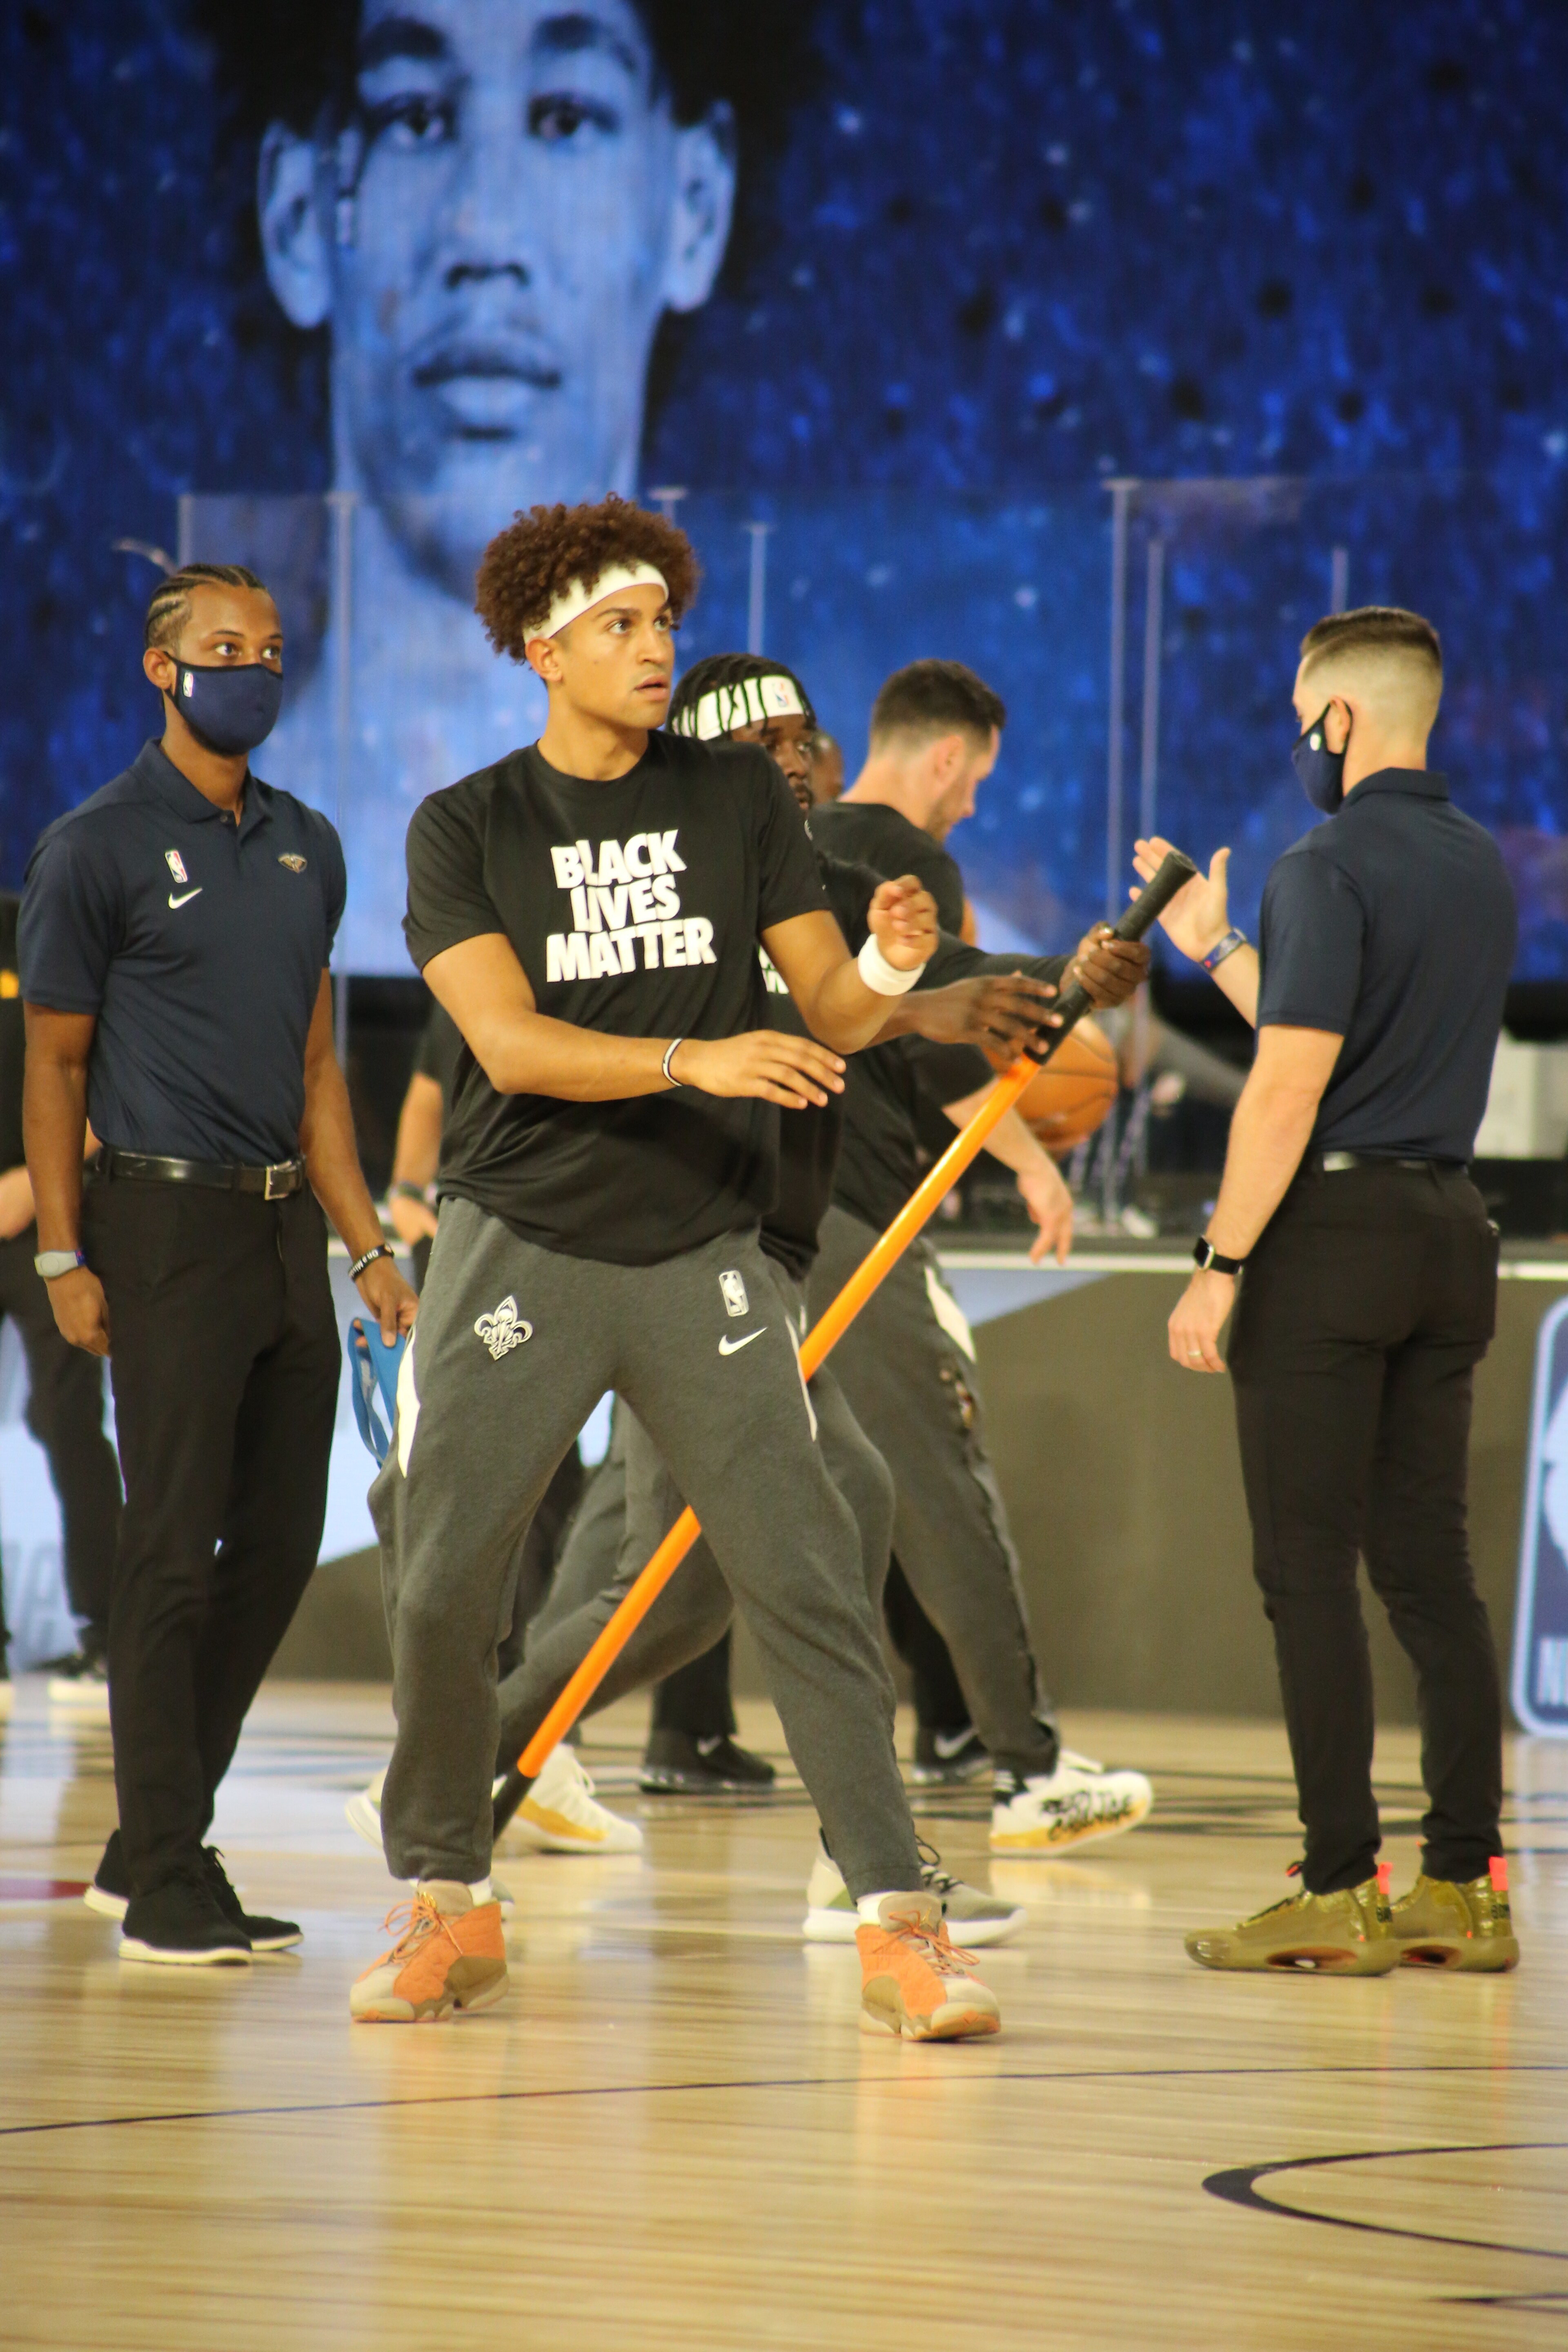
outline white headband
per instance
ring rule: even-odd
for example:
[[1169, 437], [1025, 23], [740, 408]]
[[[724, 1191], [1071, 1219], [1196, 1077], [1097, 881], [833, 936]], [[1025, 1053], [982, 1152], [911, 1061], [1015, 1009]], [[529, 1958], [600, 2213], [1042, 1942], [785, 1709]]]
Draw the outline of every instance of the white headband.
[[585, 612], [621, 590], [648, 584], [656, 585], [668, 594], [666, 578], [655, 566], [639, 562], [611, 566], [589, 582], [575, 580], [553, 601], [542, 624], [528, 632], [529, 637], [552, 637]]
[[675, 731], [710, 741], [747, 725], [764, 723], [767, 719], [790, 715], [807, 717], [799, 689], [793, 679], [779, 673], [744, 678], [712, 689], [700, 696], [695, 707], [682, 712], [675, 723]]

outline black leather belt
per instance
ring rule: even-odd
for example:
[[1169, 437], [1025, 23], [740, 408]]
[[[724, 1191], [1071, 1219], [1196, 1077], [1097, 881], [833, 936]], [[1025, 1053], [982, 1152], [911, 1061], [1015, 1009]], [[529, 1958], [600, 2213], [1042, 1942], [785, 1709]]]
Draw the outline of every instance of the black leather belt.
[[258, 1195], [269, 1200], [285, 1198], [301, 1190], [306, 1181], [304, 1160], [297, 1159], [269, 1166], [205, 1162], [177, 1158], [148, 1155], [106, 1147], [99, 1153], [98, 1169], [104, 1177], [193, 1185]]
[[1382, 1156], [1334, 1150], [1315, 1156], [1313, 1163], [1321, 1173], [1334, 1173], [1354, 1169], [1382, 1169], [1395, 1168], [1405, 1171], [1426, 1172], [1433, 1170], [1446, 1173], [1465, 1172], [1468, 1162], [1448, 1159]]

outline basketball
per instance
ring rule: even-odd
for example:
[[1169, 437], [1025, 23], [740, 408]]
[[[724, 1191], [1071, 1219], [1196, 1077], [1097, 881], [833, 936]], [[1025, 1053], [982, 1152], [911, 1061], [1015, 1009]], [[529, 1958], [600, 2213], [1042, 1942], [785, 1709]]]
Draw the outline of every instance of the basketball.
[[1031, 1082], [1018, 1102], [1018, 1112], [1051, 1153], [1064, 1153], [1100, 1128], [1115, 1103], [1120, 1087], [1117, 1054], [1108, 1036], [1087, 1017], [1078, 1024], [1048, 1063]]

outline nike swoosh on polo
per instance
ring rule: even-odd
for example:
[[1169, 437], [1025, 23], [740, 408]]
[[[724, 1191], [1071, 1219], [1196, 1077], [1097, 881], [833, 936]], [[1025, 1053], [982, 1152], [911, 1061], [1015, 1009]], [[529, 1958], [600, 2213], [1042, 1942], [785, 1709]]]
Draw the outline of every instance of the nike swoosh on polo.
[[721, 1356], [730, 1356], [751, 1344], [752, 1340], [763, 1336], [769, 1327], [761, 1327], [760, 1328], [737, 1339], [724, 1338], [719, 1343], [719, 1351]]
[[167, 903], [171, 909], [176, 909], [183, 907], [196, 896], [201, 894], [202, 886], [199, 886], [178, 898], [170, 893]]

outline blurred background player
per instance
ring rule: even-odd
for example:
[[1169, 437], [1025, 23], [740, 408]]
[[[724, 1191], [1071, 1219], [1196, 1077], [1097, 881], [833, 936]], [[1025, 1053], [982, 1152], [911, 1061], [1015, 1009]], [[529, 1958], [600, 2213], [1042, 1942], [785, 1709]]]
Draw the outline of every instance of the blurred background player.
[[[889, 1465], [898, 1491], [893, 1548], [912, 1597], [947, 1644], [967, 1721], [925, 1727], [918, 1765], [935, 1774], [972, 1761], [974, 1743], [990, 1756], [994, 1775], [991, 1843], [994, 1852], [1039, 1854], [1124, 1832], [1144, 1817], [1152, 1801], [1148, 1780], [1065, 1750], [1040, 1677], [1005, 1503], [987, 1454], [973, 1334], [924, 1236], [906, 1253], [837, 1345], [834, 1362], [857, 1418]], [[995, 764], [1006, 713], [1000, 698], [963, 664], [925, 659], [891, 675], [873, 706], [867, 763], [838, 803], [815, 810], [812, 828], [823, 848], [883, 874], [909, 871], [932, 892], [942, 930], [958, 934], [966, 918], [962, 873], [943, 845]], [[819, 1315], [859, 1265], [916, 1183], [921, 1109], [934, 1099], [952, 1124], [963, 1125], [995, 1082], [984, 1054], [901, 1039], [853, 1056], [846, 1076], [844, 1144], [808, 1295]], [[1015, 1170], [1021, 1196], [1039, 1232], [1031, 1255], [1066, 1258], [1071, 1239], [1072, 1198], [1051, 1158], [1014, 1111], [992, 1132], [989, 1151]]]

